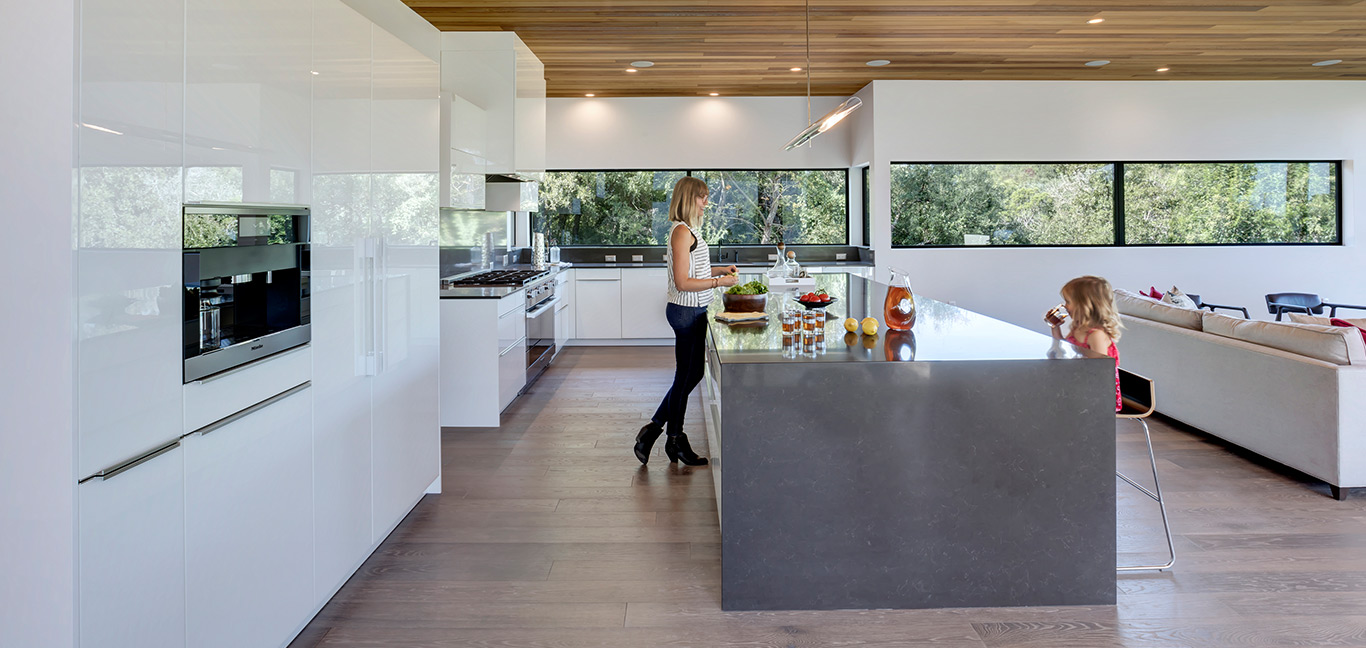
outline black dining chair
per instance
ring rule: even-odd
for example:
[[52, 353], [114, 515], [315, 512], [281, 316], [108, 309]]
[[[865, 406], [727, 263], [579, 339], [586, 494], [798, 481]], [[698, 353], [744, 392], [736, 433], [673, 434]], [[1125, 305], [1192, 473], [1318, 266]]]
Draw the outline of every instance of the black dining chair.
[[1170, 525], [1160, 485], [1150, 432], [1146, 420], [1155, 410], [1155, 386], [1151, 379], [1119, 368], [1120, 391], [1123, 408], [1115, 414], [1118, 419], [1138, 420], [1142, 425], [1147, 447], [1155, 487], [1150, 490], [1118, 470], [1115, 475], [1158, 503], [1166, 536], [1169, 554], [1169, 558], [1164, 564], [1146, 565], [1125, 565], [1117, 566], [1117, 572], [1146, 571], [1163, 571], [1173, 567], [1175, 560], [1174, 544]]
[[1366, 306], [1332, 303], [1324, 302], [1318, 294], [1286, 292], [1266, 294], [1265, 298], [1269, 313], [1275, 315], [1275, 321], [1281, 321], [1283, 313], [1302, 313], [1308, 315], [1321, 315], [1325, 307], [1329, 308], [1329, 317], [1336, 317], [1336, 309], [1343, 308], [1361, 310], [1366, 310]]
[[1196, 294], [1187, 293], [1187, 296], [1195, 302], [1197, 309], [1208, 308], [1212, 313], [1217, 309], [1224, 309], [1241, 312], [1245, 319], [1251, 319], [1247, 307], [1222, 305], [1207, 303], [1202, 301], [1200, 295]]

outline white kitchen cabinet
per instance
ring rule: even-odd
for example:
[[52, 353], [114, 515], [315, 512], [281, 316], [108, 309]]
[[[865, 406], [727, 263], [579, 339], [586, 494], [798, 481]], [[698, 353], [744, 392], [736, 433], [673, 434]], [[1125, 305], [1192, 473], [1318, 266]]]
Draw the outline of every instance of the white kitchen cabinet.
[[312, 390], [315, 403], [314, 435], [315, 551], [314, 597], [318, 600], [329, 595], [351, 575], [372, 547], [372, 378], [365, 372], [364, 351], [372, 318], [365, 307], [368, 295], [366, 246], [358, 243], [372, 236], [367, 211], [371, 198], [371, 23], [339, 0], [316, 0], [314, 4], [313, 47], [314, 93], [311, 124], [313, 133], [311, 234]]
[[665, 309], [667, 302], [667, 268], [621, 268], [621, 337], [637, 339], [674, 338], [674, 333], [667, 320]]
[[186, 643], [199, 648], [284, 645], [314, 609], [313, 548], [312, 392], [306, 387], [216, 429], [184, 438], [185, 486]]
[[[537, 175], [545, 171], [545, 127], [546, 109], [544, 67], [531, 50], [513, 32], [449, 32], [442, 35], [442, 91], [453, 95], [449, 110], [448, 147], [470, 155], [469, 161], [483, 163], [482, 173]], [[482, 132], [475, 132], [474, 124], [482, 125]]]
[[185, 200], [190, 201], [240, 201], [308, 204], [311, 200], [304, 192], [310, 174], [312, 81], [321, 71], [312, 69], [312, 32], [313, 0], [242, 0], [228, 4], [213, 0], [185, 0], [184, 24], [185, 38]]
[[79, 511], [79, 641], [81, 646], [154, 646], [170, 648], [185, 645], [185, 518], [183, 452], [176, 446], [119, 474], [87, 481], [78, 487]]
[[78, 479], [135, 457], [179, 436], [181, 365], [181, 229], [184, 75], [184, 0], [151, 0], [131, 6], [120, 0], [83, 0], [80, 4], [78, 63], [80, 72], [76, 138], [75, 290], [76, 294], [77, 468]]
[[580, 268], [575, 270], [576, 339], [603, 340], [620, 339], [622, 335], [622, 311], [621, 270], [613, 268]]
[[575, 337], [575, 292], [574, 269], [567, 269], [559, 272], [555, 279], [557, 283], [556, 292], [560, 300], [556, 308], [556, 345], [558, 350], [563, 350], [567, 343]]
[[439, 207], [438, 150], [430, 144], [440, 136], [435, 99], [439, 83], [439, 65], [397, 38], [378, 28], [373, 30], [373, 176], [372, 221], [377, 235], [384, 241], [377, 286], [383, 308], [376, 333], [378, 368], [374, 378], [373, 471], [373, 509], [372, 540], [377, 543], [408, 513], [440, 473], [439, 372]]
[[441, 299], [440, 311], [441, 341], [440, 381], [441, 425], [449, 427], [498, 427], [500, 414], [525, 386], [526, 369], [525, 314], [525, 292], [518, 290], [500, 299]]

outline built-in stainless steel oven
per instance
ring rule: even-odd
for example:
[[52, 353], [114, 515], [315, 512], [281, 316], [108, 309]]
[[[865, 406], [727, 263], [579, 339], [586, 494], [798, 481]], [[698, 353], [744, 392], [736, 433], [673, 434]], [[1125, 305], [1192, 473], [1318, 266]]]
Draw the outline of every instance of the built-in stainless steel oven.
[[310, 341], [309, 267], [309, 208], [300, 205], [228, 204], [193, 203], [183, 206], [183, 262], [184, 284], [183, 313], [184, 382], [189, 383]]
[[526, 319], [527, 367], [527, 385], [535, 380], [550, 363], [555, 354], [555, 308], [559, 301], [556, 291], [556, 281], [552, 274], [537, 281], [526, 284], [525, 289], [527, 304]]

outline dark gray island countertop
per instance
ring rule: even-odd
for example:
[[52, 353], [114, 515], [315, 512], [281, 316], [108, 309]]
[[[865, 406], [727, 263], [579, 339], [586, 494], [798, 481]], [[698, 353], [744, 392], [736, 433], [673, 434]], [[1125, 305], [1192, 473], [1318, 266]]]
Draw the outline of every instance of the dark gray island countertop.
[[[881, 322], [885, 285], [835, 273], [817, 277], [817, 285], [834, 294], [824, 353], [783, 353], [780, 322], [732, 326], [710, 321], [702, 402], [721, 526], [723, 610], [764, 610], [1106, 605], [1115, 604], [1114, 361], [1014, 325], [918, 296], [918, 318], [911, 331], [845, 336], [843, 318], [872, 315]], [[775, 313], [788, 294], [771, 295], [768, 308]]]
[[[816, 353], [792, 353], [784, 350], [779, 316], [784, 303], [794, 301], [792, 292], [769, 292], [767, 310], [770, 319], [762, 323], [727, 324], [716, 321], [714, 315], [725, 310], [719, 294], [709, 308], [709, 342], [722, 364], [779, 362], [797, 363], [920, 361], [1023, 360], [1094, 358], [1106, 357], [1027, 329], [916, 294], [917, 320], [910, 331], [893, 331], [885, 326], [882, 309], [887, 287], [883, 284], [845, 273], [828, 273], [817, 276], [817, 285], [839, 299], [829, 307], [825, 329], [825, 349]], [[848, 333], [843, 325], [847, 316], [861, 321], [870, 315], [880, 321], [877, 336]], [[742, 273], [741, 282], [756, 278]]]

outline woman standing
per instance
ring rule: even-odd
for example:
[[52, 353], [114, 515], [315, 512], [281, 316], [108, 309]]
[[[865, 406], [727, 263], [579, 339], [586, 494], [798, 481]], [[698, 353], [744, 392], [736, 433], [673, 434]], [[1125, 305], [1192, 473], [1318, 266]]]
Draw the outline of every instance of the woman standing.
[[676, 370], [672, 385], [648, 424], [640, 428], [633, 451], [642, 464], [647, 463], [651, 448], [660, 434], [667, 431], [666, 454], [671, 462], [681, 461], [686, 465], [706, 465], [709, 460], [694, 453], [682, 428], [688, 398], [703, 376], [706, 312], [715, 288], [737, 285], [738, 279], [735, 265], [715, 268], [725, 273], [715, 277], [709, 262], [709, 248], [698, 234], [708, 199], [708, 187], [702, 180], [691, 176], [680, 178], [674, 187], [669, 210], [671, 225], [665, 257], [668, 278], [666, 316], [676, 336]]

